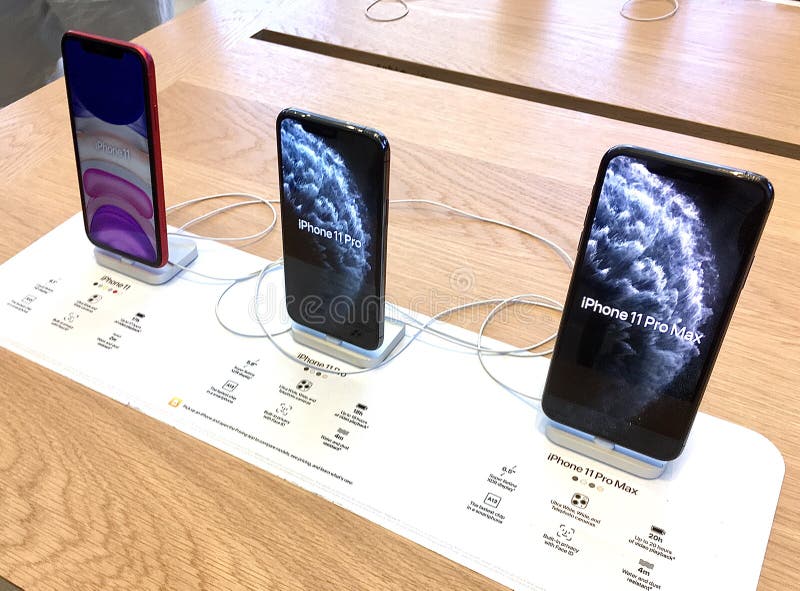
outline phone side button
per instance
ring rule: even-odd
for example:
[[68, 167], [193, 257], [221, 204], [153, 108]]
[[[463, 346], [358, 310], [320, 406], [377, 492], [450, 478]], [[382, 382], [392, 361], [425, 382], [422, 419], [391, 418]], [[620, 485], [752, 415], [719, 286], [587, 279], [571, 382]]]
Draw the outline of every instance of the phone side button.
[[603, 449], [609, 450], [613, 450], [615, 448], [615, 444], [613, 442], [603, 439], [599, 437], [594, 437], [594, 444]]

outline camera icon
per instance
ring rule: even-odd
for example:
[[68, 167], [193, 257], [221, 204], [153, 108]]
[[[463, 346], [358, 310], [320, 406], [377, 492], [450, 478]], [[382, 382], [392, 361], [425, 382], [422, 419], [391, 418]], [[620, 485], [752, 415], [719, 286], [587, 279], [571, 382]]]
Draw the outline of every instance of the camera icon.
[[571, 503], [573, 506], [581, 509], [586, 508], [589, 502], [589, 498], [587, 496], [580, 493], [576, 493], [572, 495]]

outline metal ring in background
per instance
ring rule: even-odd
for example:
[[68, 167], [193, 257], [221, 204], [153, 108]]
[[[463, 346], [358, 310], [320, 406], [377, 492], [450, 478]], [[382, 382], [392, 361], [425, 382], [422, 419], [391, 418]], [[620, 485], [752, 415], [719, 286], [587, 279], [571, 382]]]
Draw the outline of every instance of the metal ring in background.
[[648, 1], [646, 0], [627, 0], [620, 9], [620, 15], [626, 19], [639, 22], [651, 22], [663, 20], [671, 17], [676, 14], [679, 8], [678, 0], [669, 0], [673, 7], [671, 11], [665, 14], [660, 16], [644, 18], [631, 16], [625, 12], [626, 8], [630, 5], [637, 2]]
[[399, 3], [404, 11], [403, 13], [397, 16], [389, 18], [381, 18], [370, 15], [370, 10], [385, 0], [374, 0], [364, 11], [366, 17], [372, 21], [381, 22], [390, 22], [402, 19], [409, 14], [409, 8], [405, 0], [394, 0], [395, 3]]

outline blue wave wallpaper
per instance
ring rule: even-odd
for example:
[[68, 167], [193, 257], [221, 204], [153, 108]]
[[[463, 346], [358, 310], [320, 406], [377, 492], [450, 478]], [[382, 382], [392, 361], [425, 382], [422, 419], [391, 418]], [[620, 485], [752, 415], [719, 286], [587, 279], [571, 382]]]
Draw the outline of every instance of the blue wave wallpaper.
[[586, 247], [577, 261], [543, 398], [545, 414], [557, 421], [660, 459], [673, 459], [680, 452], [691, 425], [703, 387], [739, 289], [741, 275], [752, 256], [772, 201], [772, 190], [764, 178], [621, 145], [604, 162], [590, 224], [583, 238]]
[[281, 210], [287, 309], [293, 320], [318, 331], [366, 349], [379, 347], [383, 314], [382, 284], [383, 228], [385, 217], [385, 153], [383, 148], [369, 135], [318, 122], [286, 117], [280, 123], [280, 159], [282, 190]]
[[[643, 398], [659, 393], [682, 374], [701, 353], [700, 343], [675, 335], [679, 329], [703, 334], [711, 317], [719, 287], [719, 271], [709, 232], [697, 203], [697, 197], [682, 187], [649, 171], [644, 164], [626, 156], [618, 156], [609, 163], [587, 247], [582, 274], [586, 294], [591, 293], [603, 304], [625, 311], [641, 314], [643, 324], [648, 316], [654, 320], [646, 326], [625, 322], [610, 323], [606, 329], [614, 333], [605, 339], [609, 344], [599, 355], [595, 365], [629, 383], [647, 385], [641, 390]], [[666, 334], [657, 329], [656, 321], [668, 327]]]
[[349, 236], [351, 240], [328, 239], [307, 232], [302, 248], [306, 249], [305, 260], [337, 274], [336, 289], [332, 296], [342, 293], [355, 298], [369, 282], [372, 264], [370, 215], [364, 198], [344, 154], [325, 142], [324, 138], [308, 132], [296, 121], [285, 119], [282, 123], [281, 141], [284, 197], [298, 221], [302, 219], [313, 227]]
[[702, 376], [721, 329], [740, 269], [748, 260], [770, 204], [761, 187], [730, 175], [673, 165], [662, 159], [618, 153], [608, 161], [586, 243], [586, 252], [576, 268], [570, 305], [565, 311], [557, 347], [548, 378], [547, 392], [576, 406], [570, 412], [582, 415], [581, 430], [615, 439], [629, 424], [676, 440], [684, 436], [693, 414]]

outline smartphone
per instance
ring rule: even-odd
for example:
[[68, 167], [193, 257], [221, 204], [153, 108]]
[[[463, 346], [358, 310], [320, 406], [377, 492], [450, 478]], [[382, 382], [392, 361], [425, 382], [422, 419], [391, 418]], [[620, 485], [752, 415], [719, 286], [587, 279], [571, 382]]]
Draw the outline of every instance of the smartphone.
[[100, 248], [152, 267], [163, 267], [168, 261], [167, 233], [163, 191], [154, 65], [151, 55], [139, 45], [69, 30], [62, 38], [63, 63], [85, 229], [89, 240]]
[[390, 149], [386, 137], [376, 130], [289, 107], [278, 115], [277, 124], [283, 251], [287, 312], [295, 323], [323, 334], [326, 338], [369, 350], [379, 349], [383, 341]]
[[542, 400], [543, 412], [553, 421], [663, 462], [677, 458], [683, 449], [773, 201], [773, 190], [767, 179], [754, 173], [686, 159], [636, 147], [620, 146], [610, 149], [602, 159], [588, 210]]

